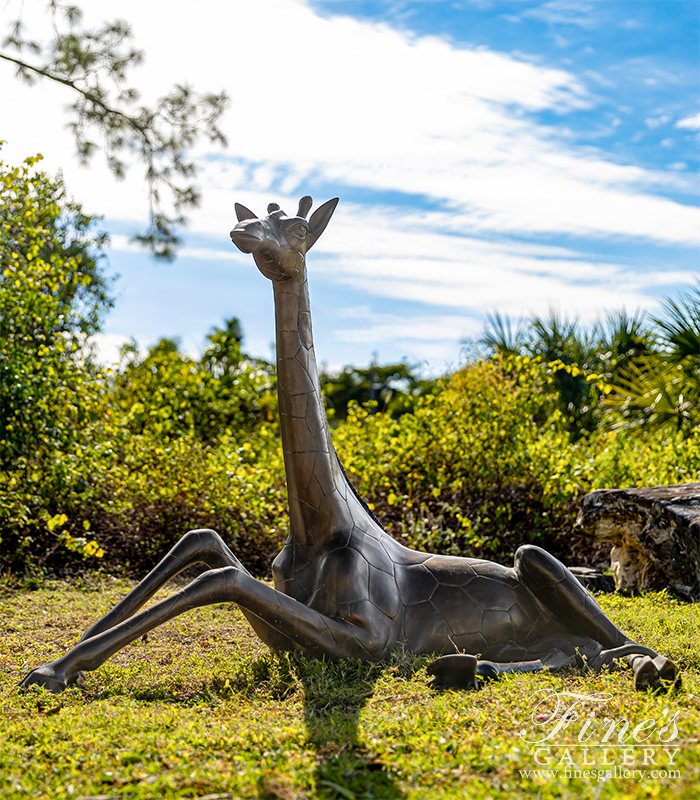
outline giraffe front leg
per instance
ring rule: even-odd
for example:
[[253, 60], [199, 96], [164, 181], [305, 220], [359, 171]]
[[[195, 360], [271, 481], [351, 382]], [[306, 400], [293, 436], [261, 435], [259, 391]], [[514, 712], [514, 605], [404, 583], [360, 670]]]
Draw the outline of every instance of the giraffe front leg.
[[164, 584], [195, 563], [204, 563], [211, 569], [231, 566], [247, 573], [245, 568], [215, 531], [208, 529], [197, 529], [186, 533], [137, 586], [132, 590], [112, 609], [89, 628], [79, 640], [81, 642], [107, 630], [130, 617], [142, 608]]
[[25, 689], [36, 683], [57, 694], [65, 689], [71, 676], [83, 670], [95, 670], [117, 651], [174, 617], [196, 607], [224, 602], [236, 602], [243, 611], [263, 621], [270, 630], [279, 633], [303, 652], [316, 657], [342, 658], [351, 657], [369, 660], [379, 658], [386, 650], [388, 627], [379, 620], [368, 620], [367, 628], [353, 625], [343, 620], [328, 617], [261, 582], [236, 567], [226, 567], [205, 573], [180, 591], [108, 629], [80, 642], [69, 652], [57, 660], [32, 671], [19, 685]]
[[145, 610], [141, 611], [103, 631], [82, 639], [75, 647], [59, 659], [31, 671], [20, 684], [20, 688], [25, 689], [32, 685], [42, 686], [53, 693], [59, 693], [73, 682], [73, 677], [83, 671], [96, 669], [115, 653], [138, 638], [176, 616], [194, 608], [229, 600], [238, 574], [244, 574], [234, 566], [222, 569], [212, 570], [203, 574], [185, 588]]
[[[192, 565], [198, 563], [204, 563], [210, 568], [233, 566], [247, 573], [245, 568], [215, 531], [208, 529], [196, 529], [185, 534], [139, 584], [124, 597], [119, 603], [96, 622], [83, 634], [79, 641], [81, 642], [109, 629], [131, 616], [141, 609], [164, 584]], [[81, 684], [82, 674], [78, 671], [68, 677], [68, 686], [77, 683]]]

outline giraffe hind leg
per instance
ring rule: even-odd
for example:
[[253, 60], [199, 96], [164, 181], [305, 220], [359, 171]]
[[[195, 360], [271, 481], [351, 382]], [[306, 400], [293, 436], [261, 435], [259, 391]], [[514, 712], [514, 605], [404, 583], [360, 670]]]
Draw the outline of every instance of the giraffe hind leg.
[[602, 650], [616, 648], [631, 642], [604, 613], [593, 597], [563, 564], [544, 550], [534, 545], [523, 545], [516, 551], [514, 569], [519, 578], [568, 636], [585, 638], [600, 644]]
[[525, 545], [516, 552], [515, 570], [519, 577], [544, 607], [548, 609], [562, 626], [572, 634], [589, 638], [590, 644], [580, 649], [594, 670], [599, 671], [617, 659], [625, 657], [635, 673], [635, 684], [637, 689], [662, 688], [672, 682], [678, 686], [680, 681], [678, 669], [673, 662], [649, 648], [632, 641], [609, 620], [592, 596], [560, 562], [541, 548], [531, 545]]

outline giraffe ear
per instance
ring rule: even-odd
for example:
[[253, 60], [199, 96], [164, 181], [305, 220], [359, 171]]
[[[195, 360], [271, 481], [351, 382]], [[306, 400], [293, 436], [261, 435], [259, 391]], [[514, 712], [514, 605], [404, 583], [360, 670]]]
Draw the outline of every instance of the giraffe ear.
[[313, 200], [310, 196], [306, 195], [300, 199], [298, 209], [297, 216], [305, 218], [311, 208], [313, 204]]
[[258, 217], [254, 213], [244, 206], [238, 203], [235, 203], [235, 210], [236, 216], [239, 222], [249, 219], [255, 219]]
[[318, 208], [312, 215], [309, 221], [309, 232], [306, 243], [306, 250], [308, 251], [322, 234], [326, 227], [339, 201], [339, 198], [335, 198], [328, 201]]

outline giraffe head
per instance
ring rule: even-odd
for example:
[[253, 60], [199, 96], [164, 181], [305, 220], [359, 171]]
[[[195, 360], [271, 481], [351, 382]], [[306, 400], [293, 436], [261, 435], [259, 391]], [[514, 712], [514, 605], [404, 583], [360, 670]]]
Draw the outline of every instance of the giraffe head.
[[230, 234], [233, 243], [244, 253], [252, 253], [259, 270], [269, 279], [276, 282], [284, 281], [303, 273], [306, 253], [325, 230], [338, 202], [338, 197], [330, 200], [318, 208], [307, 221], [306, 217], [312, 206], [312, 197], [306, 196], [300, 200], [297, 215], [288, 217], [275, 202], [268, 205], [268, 216], [261, 219], [244, 206], [236, 203], [235, 209], [238, 222]]

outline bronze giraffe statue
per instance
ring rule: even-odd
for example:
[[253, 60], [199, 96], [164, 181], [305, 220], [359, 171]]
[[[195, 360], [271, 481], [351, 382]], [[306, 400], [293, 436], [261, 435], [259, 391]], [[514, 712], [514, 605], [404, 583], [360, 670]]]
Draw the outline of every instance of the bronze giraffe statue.
[[[313, 343], [305, 255], [326, 228], [338, 202], [336, 198], [319, 207], [307, 221], [313, 200], [302, 197], [297, 214], [288, 218], [276, 203], [268, 205], [268, 216], [260, 219], [240, 204], [235, 205], [238, 223], [230, 234], [236, 247], [251, 254], [260, 271], [274, 284], [279, 406], [291, 525], [289, 539], [273, 564], [274, 587], [253, 578], [215, 531], [201, 529], [187, 533], [139, 585], [85, 633], [77, 645], [64, 656], [29, 673], [21, 685], [39, 684], [56, 693], [75, 682], [83, 670], [94, 670], [117, 651], [173, 617], [195, 607], [227, 601], [237, 603], [260, 638], [273, 649], [301, 652], [313, 657], [383, 660], [393, 650], [446, 654], [428, 667], [436, 686], [476, 686], [476, 673], [488, 677], [504, 672], [556, 669], [582, 658], [596, 670], [624, 656], [632, 663], [638, 688], [660, 685], [664, 680], [678, 680], [674, 663], [629, 639], [604, 614], [590, 594], [560, 562], [539, 547], [526, 545], [517, 550], [513, 569], [485, 560], [434, 555], [412, 551], [389, 536], [350, 484], [333, 448], [321, 396]], [[205, 563], [210, 569], [184, 588], [145, 610], [139, 610], [167, 581], [194, 563]]]

